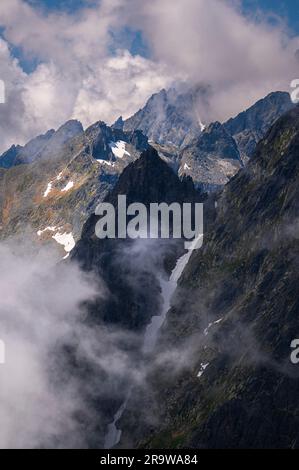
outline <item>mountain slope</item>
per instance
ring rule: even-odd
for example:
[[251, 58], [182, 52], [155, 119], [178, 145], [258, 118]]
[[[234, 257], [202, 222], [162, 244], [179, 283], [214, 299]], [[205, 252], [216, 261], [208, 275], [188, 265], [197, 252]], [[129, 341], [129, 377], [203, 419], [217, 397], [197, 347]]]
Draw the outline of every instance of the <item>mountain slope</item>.
[[92, 125], [84, 132], [75, 132], [80, 130], [80, 125], [75, 122], [68, 122], [54, 134], [50, 132], [52, 136], [42, 148], [31, 143], [23, 148], [27, 150], [36, 146], [37, 153], [28, 153], [32, 162], [28, 164], [16, 164], [8, 169], [0, 169], [1, 186], [0, 191], [0, 238], [3, 239], [27, 230], [28, 235], [36, 241], [61, 245], [61, 252], [69, 251], [81, 234], [82, 226], [94, 209], [99, 201], [103, 200], [109, 190], [113, 187], [124, 168], [131, 162], [140, 156], [141, 151], [148, 147], [147, 138], [139, 131], [128, 134], [121, 131], [115, 131], [101, 122]]
[[[138, 247], [143, 253], [141, 266], [136, 263], [133, 254], [136, 241], [129, 239], [98, 239], [95, 234], [95, 226], [100, 217], [92, 214], [84, 225], [81, 238], [78, 242], [72, 254], [72, 259], [77, 260], [85, 270], [96, 272], [105, 282], [113, 296], [104, 307], [101, 303], [100, 313], [106, 323], [119, 323], [127, 328], [143, 328], [149, 321], [161, 301], [159, 297], [159, 277], [164, 268], [163, 257], [175, 258], [183, 251], [182, 240], [172, 242], [155, 240], [142, 240], [138, 241]], [[143, 153], [140, 158], [126, 167], [115, 186], [108, 194], [104, 200], [114, 206], [117, 214], [118, 195], [125, 195], [127, 199], [127, 205], [138, 202], [148, 206], [152, 203], [169, 203], [176, 202], [180, 203], [205, 200], [205, 196], [195, 190], [191, 179], [180, 180], [164, 161], [160, 159], [157, 153], [152, 147]], [[155, 256], [151, 252], [156, 246], [158, 259], [154, 260]], [[146, 262], [147, 256], [151, 261]], [[140, 280], [141, 286], [137, 285]]]
[[295, 108], [280, 119], [261, 142], [248, 166], [232, 179], [218, 199], [215, 216], [207, 220], [203, 250], [194, 253], [181, 279], [173, 304], [163, 328], [160, 348], [157, 353], [180, 358], [181, 367], [169, 364], [169, 373], [155, 364], [148, 379], [147, 390], [141, 389], [138, 396], [139, 408], [147, 411], [136, 416], [137, 402], [132, 401], [120, 424], [123, 430], [122, 446], [135, 445], [154, 448], [182, 447], [203, 448], [298, 448], [299, 410], [298, 400], [299, 384], [299, 369], [290, 362], [290, 343], [299, 333], [298, 259], [299, 251], [298, 235], [299, 197], [298, 187], [299, 169], [299, 108]]
[[143, 108], [130, 118], [124, 121], [120, 117], [113, 126], [128, 131], [140, 129], [147, 135], [159, 151], [171, 155], [170, 162], [178, 169], [179, 175], [190, 175], [198, 187], [207, 190], [213, 190], [223, 186], [248, 160], [252, 155], [258, 142], [279, 117], [294, 107], [289, 94], [284, 92], [274, 92], [260, 100], [244, 112], [222, 124], [216, 122], [204, 127], [200, 118], [204, 119], [201, 109], [205, 107], [205, 90], [198, 87], [189, 87], [185, 86], [177, 89], [163, 90], [150, 98]]
[[[41, 135], [29, 141], [24, 147], [18, 146], [17, 147], [13, 146], [0, 157], [0, 167], [9, 168], [16, 165], [32, 163], [41, 159], [47, 158], [56, 157], [64, 151], [64, 147], [74, 138], [83, 134], [83, 129], [82, 125], [79, 121], [71, 120], [62, 125], [57, 131], [50, 130], [43, 135]], [[8, 160], [7, 155], [9, 154], [12, 157]]]
[[[71, 240], [72, 244], [78, 239], [84, 222], [95, 208], [97, 200], [102, 200], [116, 182], [123, 169], [131, 162], [135, 160], [148, 145], [147, 138], [140, 130], [134, 130], [135, 125], [126, 132], [126, 124], [120, 119], [113, 128], [100, 121], [83, 131], [82, 125], [77, 121], [68, 121], [56, 131], [52, 130], [30, 141], [24, 147], [14, 146], [0, 157], [0, 175], [1, 181], [0, 206], [0, 239], [24, 230], [24, 226], [32, 225], [39, 240], [53, 243], [53, 236], [61, 240]], [[273, 93], [238, 117], [224, 125], [213, 123], [205, 129], [200, 129], [195, 104], [202, 94], [204, 90], [194, 88], [190, 90], [162, 92], [153, 99], [151, 105], [144, 110], [149, 123], [148, 131], [151, 132], [151, 125], [157, 125], [156, 129], [174, 133], [178, 136], [184, 136], [185, 147], [181, 148], [174, 145], [153, 143], [159, 154], [180, 177], [191, 176], [198, 188], [208, 191], [220, 188], [243, 166], [244, 151], [235, 143], [243, 141], [240, 137], [248, 134], [256, 139], [265, 132], [268, 126], [279, 114], [292, 105], [288, 93]], [[161, 101], [165, 110], [157, 116]]]
[[225, 128], [233, 137], [237, 144], [242, 157], [249, 158], [253, 155], [256, 145], [264, 136], [277, 119], [295, 106], [291, 101], [289, 93], [285, 92], [275, 92], [270, 94], [260, 100], [248, 109], [237, 116], [229, 120], [224, 124]]
[[[97, 410], [93, 416], [104, 416], [104, 436], [109, 430], [108, 425], [112, 423], [115, 415], [125, 403], [138, 376], [142, 376], [143, 346], [143, 335], [153, 316], [158, 315], [161, 311], [163, 304], [161, 293], [161, 281], [183, 251], [183, 240], [176, 240], [172, 242], [168, 240], [128, 239], [100, 239], [96, 237], [95, 227], [99, 217], [92, 214], [84, 225], [81, 237], [71, 255], [71, 262], [78, 262], [83, 270], [93, 274], [105, 291], [105, 296], [90, 302], [87, 308], [87, 322], [95, 327], [103, 325], [112, 337], [112, 342], [119, 338], [120, 346], [112, 360], [115, 364], [112, 369], [111, 376], [106, 372], [103, 377], [103, 386], [98, 389]], [[155, 149], [149, 148], [135, 161], [125, 168], [113, 190], [106, 197], [104, 202], [112, 204], [116, 209], [116, 218], [118, 214], [117, 201], [119, 195], [126, 195], [128, 204], [135, 202], [141, 202], [147, 206], [152, 202], [179, 202], [202, 199], [202, 195], [195, 190], [191, 180], [181, 181], [165, 162], [160, 159]], [[116, 377], [113, 376], [113, 369], [117, 368], [118, 358], [122, 359], [124, 350], [129, 364], [124, 370], [120, 366]], [[104, 445], [105, 440], [99, 436], [97, 446]], [[104, 398], [102, 390], [106, 390]]]
[[183, 174], [192, 175], [197, 185], [205, 190], [212, 190], [222, 186], [227, 183], [232, 176], [243, 166], [240, 156], [239, 150], [234, 139], [222, 124], [215, 122], [208, 126], [197, 139], [193, 140], [191, 144], [182, 149], [181, 154], [181, 158], [179, 174]]

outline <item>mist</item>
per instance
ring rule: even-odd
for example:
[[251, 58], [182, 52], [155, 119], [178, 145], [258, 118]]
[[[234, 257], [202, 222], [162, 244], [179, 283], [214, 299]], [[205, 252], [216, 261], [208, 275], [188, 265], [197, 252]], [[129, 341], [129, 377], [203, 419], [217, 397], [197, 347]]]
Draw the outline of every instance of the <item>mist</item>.
[[[0, 313], [0, 340], [5, 343], [6, 362], [0, 365], [0, 448], [102, 448], [107, 427], [115, 411], [122, 402], [129, 388], [139, 387], [146, 388], [146, 377], [148, 367], [142, 359], [143, 332], [134, 332], [114, 325], [95, 322], [88, 317], [88, 306], [96, 301], [97, 308], [112, 295], [99, 277], [82, 272], [75, 262], [61, 262], [59, 252], [47, 247], [37, 249], [24, 240], [19, 238], [0, 243]], [[143, 290], [142, 273], [133, 280], [132, 273], [143, 258], [147, 271], [157, 270], [158, 259], [165, 247], [156, 241], [155, 248], [137, 241], [128, 252], [120, 254], [120, 263], [131, 260], [129, 282], [135, 282], [135, 287]]]
[[28, 250], [27, 246], [12, 241], [0, 244], [0, 309], [1, 313], [0, 326], [0, 337], [5, 344], [6, 354], [6, 363], [0, 367], [1, 386], [0, 391], [0, 448], [27, 448], [45, 446], [57, 434], [72, 435], [65, 444], [78, 444], [77, 428], [73, 416], [79, 405], [79, 399], [76, 395], [76, 384], [69, 382], [60, 388], [52, 381], [55, 371], [51, 370], [52, 357], [55, 353], [56, 345], [78, 332], [82, 314], [82, 302], [96, 295], [95, 284], [74, 265], [63, 263], [57, 264], [56, 253], [45, 248], [34, 254]]

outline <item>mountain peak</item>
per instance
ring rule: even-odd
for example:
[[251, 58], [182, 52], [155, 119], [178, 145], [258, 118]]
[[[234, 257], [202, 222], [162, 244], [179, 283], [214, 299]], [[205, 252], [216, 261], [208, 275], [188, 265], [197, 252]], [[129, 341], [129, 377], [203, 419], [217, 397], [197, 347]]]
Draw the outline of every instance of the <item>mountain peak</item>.
[[64, 131], [65, 132], [67, 131], [75, 133], [78, 132], [83, 132], [83, 127], [82, 123], [78, 120], [74, 119], [71, 119], [66, 122], [58, 128], [57, 133], [60, 132]]
[[115, 122], [112, 126], [112, 128], [116, 129], [123, 130], [124, 125], [124, 121], [122, 116], [120, 116]]
[[141, 130], [148, 136], [149, 140], [162, 144], [171, 144], [180, 146], [184, 141], [188, 133], [200, 134], [201, 130], [196, 109], [196, 101], [194, 98], [194, 91], [191, 87], [187, 90], [178, 91], [174, 88], [167, 90], [163, 89], [151, 96], [146, 103], [144, 107], [138, 111], [135, 115], [125, 121], [123, 127], [125, 131]]
[[[128, 165], [124, 170], [109, 197], [109, 202], [116, 203], [118, 194], [126, 194], [128, 201], [135, 202], [140, 202], [147, 204], [154, 202], [175, 202], [175, 194], [178, 194], [178, 187], [182, 192], [182, 183], [178, 177], [165, 161], [160, 158], [157, 151], [152, 147], [150, 147], [141, 154], [140, 158]], [[181, 194], [180, 197], [177, 202], [181, 202]], [[164, 201], [165, 196], [166, 200]]]
[[[203, 248], [194, 252], [179, 282], [179, 289], [164, 323], [159, 345], [161, 354], [168, 354], [174, 346], [176, 351], [185, 350], [187, 344], [194, 345], [191, 361], [167, 382], [167, 387], [160, 386], [165, 382], [164, 368], [158, 366], [150, 372], [148, 390], [141, 404], [138, 394], [138, 405], [147, 407], [146, 417], [155, 415], [157, 425], [153, 430], [145, 419], [139, 417], [136, 433], [130, 423], [131, 413], [122, 429], [123, 445], [135, 440], [137, 448], [145, 444], [150, 448], [161, 443], [161, 436], [168, 436], [167, 445], [172, 448], [177, 447], [177, 435], [183, 431], [180, 437], [180, 448], [207, 448], [298, 448], [298, 375], [290, 359], [290, 346], [298, 327], [298, 234], [299, 162], [298, 158], [299, 140], [299, 107], [290, 111], [278, 120], [260, 143], [247, 168], [239, 172], [226, 186], [217, 199], [217, 209], [207, 228]], [[146, 429], [141, 439], [139, 429]], [[158, 417], [156, 403], [159, 403]], [[200, 340], [193, 342], [197, 335]], [[272, 430], [269, 435], [269, 422]], [[195, 371], [199, 371], [196, 379]]]

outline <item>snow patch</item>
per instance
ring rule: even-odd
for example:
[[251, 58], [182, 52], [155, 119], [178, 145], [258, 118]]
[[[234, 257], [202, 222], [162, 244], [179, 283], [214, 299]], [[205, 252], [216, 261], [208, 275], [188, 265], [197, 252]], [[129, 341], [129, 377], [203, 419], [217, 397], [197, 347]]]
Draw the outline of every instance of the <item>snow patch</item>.
[[66, 192], [73, 188], [74, 184], [74, 183], [75, 182], [71, 181], [67, 183], [65, 187], [60, 191], [62, 192]]
[[66, 232], [62, 234], [58, 232], [56, 234], [51, 237], [59, 244], [64, 246], [64, 250], [68, 253], [75, 247], [75, 241], [72, 232], [70, 233], [66, 233]]
[[100, 159], [97, 159], [95, 160], [101, 164], [105, 164], [109, 166], [114, 167], [114, 162], [109, 161]]
[[220, 318], [220, 319], [211, 323], [206, 327], [208, 328], [205, 328], [204, 333], [205, 336], [207, 336], [210, 328], [215, 325], [220, 324], [223, 319], [224, 318]]
[[201, 118], [199, 116], [198, 121], [201, 131], [202, 132], [206, 129], [206, 125], [202, 122]]
[[[178, 281], [180, 278], [191, 256], [193, 251], [198, 245], [203, 236], [201, 233], [192, 243], [189, 251], [178, 259], [175, 268], [174, 268], [168, 281], [162, 279], [160, 280], [163, 300], [163, 306], [161, 315], [152, 317], [150, 324], [147, 326], [143, 343], [143, 353], [148, 354], [152, 353], [155, 348], [160, 330], [166, 318], [167, 313], [170, 309], [172, 297], [176, 289]], [[105, 437], [105, 448], [109, 448], [111, 449], [118, 444], [121, 438], [122, 431], [118, 429], [116, 425], [126, 409], [131, 392], [129, 391], [128, 396], [115, 415], [113, 422], [108, 425], [107, 433]]]
[[177, 261], [176, 265], [172, 272], [170, 277], [167, 281], [163, 279], [160, 280], [163, 302], [163, 306], [161, 315], [153, 316], [149, 325], [147, 326], [144, 338], [143, 352], [147, 354], [152, 352], [155, 348], [159, 333], [160, 330], [166, 318], [167, 313], [171, 306], [171, 300], [174, 293], [177, 287], [177, 284], [184, 270], [190, 259], [194, 249], [199, 243], [203, 236], [201, 233], [197, 238], [193, 241], [189, 251], [181, 256]]
[[206, 369], [209, 365], [209, 363], [203, 364], [205, 363], [201, 363], [200, 367], [200, 371], [198, 372], [197, 377], [200, 378], [203, 374]]
[[184, 170], [191, 170], [191, 168], [186, 162], [184, 165]]
[[53, 183], [54, 182], [50, 181], [47, 186], [47, 188], [45, 192], [44, 193], [43, 197], [46, 198], [50, 193], [52, 189], [52, 185]]
[[115, 447], [120, 441], [122, 433], [123, 432], [119, 429], [118, 429], [116, 425], [122, 416], [126, 408], [129, 397], [128, 397], [120, 407], [114, 416], [114, 418], [113, 422], [108, 425], [107, 433], [105, 437], [105, 440], [104, 449], [111, 449]]
[[57, 228], [58, 227], [49, 226], [45, 228], [46, 229], [40, 230], [37, 232], [37, 235], [40, 237], [43, 233], [47, 231], [51, 231], [54, 232]]
[[125, 154], [126, 155], [130, 156], [130, 153], [126, 151], [126, 142], [119, 140], [121, 141], [114, 142], [110, 142], [109, 145], [114, 155], [118, 158], [123, 158]]

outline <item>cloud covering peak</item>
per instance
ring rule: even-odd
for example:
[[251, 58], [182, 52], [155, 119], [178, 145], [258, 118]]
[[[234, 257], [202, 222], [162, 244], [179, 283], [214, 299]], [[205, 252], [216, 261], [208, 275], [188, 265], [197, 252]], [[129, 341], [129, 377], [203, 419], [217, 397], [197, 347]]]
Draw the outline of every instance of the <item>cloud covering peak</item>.
[[[13, 143], [23, 143], [35, 135], [57, 127], [70, 118], [80, 119], [85, 126], [100, 119], [110, 123], [120, 115], [128, 117], [141, 107], [151, 94], [182, 79], [205, 86], [209, 89], [209, 101], [203, 112], [205, 121], [223, 120], [240, 111], [271, 91], [279, 89], [289, 90], [290, 81], [296, 77], [298, 66], [295, 53], [299, 46], [299, 38], [289, 35], [284, 23], [279, 21], [271, 25], [265, 17], [250, 18], [242, 14], [239, 2], [212, 0], [154, 0], [150, 2], [133, 0], [104, 0], [86, 3], [86, 8], [72, 11], [55, 11], [47, 12], [22, 0], [2, 0], [0, 6], [0, 27], [3, 31], [0, 43], [0, 61], [1, 79], [5, 80], [7, 91], [7, 103], [0, 106], [0, 122], [1, 146], [3, 150]], [[134, 53], [124, 31], [140, 32], [150, 51], [150, 57], [144, 57]], [[27, 63], [34, 64], [31, 68], [25, 68]]]

